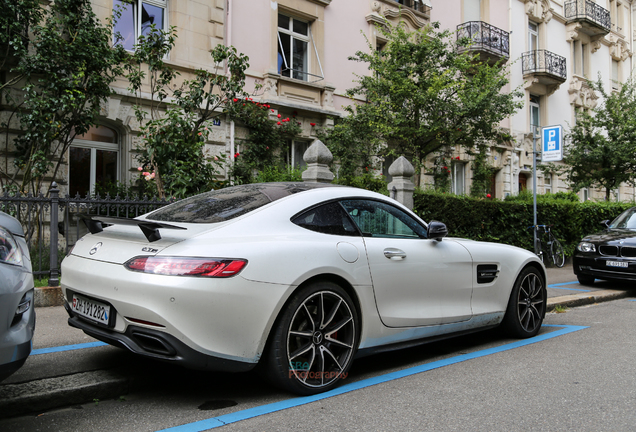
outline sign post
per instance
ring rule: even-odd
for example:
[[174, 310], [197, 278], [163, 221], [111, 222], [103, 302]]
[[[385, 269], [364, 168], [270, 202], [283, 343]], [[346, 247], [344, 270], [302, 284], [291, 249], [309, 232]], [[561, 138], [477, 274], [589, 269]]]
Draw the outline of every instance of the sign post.
[[533, 237], [535, 254], [539, 255], [537, 236], [537, 198], [536, 175], [537, 155], [536, 142], [537, 138], [541, 138], [542, 149], [541, 158], [541, 162], [548, 162], [561, 161], [563, 157], [563, 131], [561, 125], [542, 127], [541, 135], [537, 136], [537, 126], [533, 126], [532, 130], [533, 140]]

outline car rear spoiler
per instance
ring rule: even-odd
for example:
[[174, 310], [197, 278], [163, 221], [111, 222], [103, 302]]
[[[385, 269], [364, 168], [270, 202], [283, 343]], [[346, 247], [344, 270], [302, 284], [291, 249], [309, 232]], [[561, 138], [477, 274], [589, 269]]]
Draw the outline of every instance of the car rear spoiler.
[[186, 230], [187, 228], [177, 226], [158, 222], [153, 222], [146, 220], [140, 220], [116, 217], [98, 216], [94, 216], [86, 214], [78, 214], [92, 235], [103, 231], [104, 225], [117, 225], [138, 226], [146, 237], [149, 242], [153, 242], [162, 239], [158, 229], [169, 229]]

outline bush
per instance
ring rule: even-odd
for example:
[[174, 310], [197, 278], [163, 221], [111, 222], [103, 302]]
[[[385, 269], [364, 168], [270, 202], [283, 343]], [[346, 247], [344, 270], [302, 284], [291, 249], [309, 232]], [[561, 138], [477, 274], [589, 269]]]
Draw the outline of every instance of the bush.
[[[414, 208], [417, 214], [426, 221], [439, 220], [447, 225], [450, 236], [477, 240], [498, 242], [517, 246], [529, 250], [533, 250], [532, 238], [533, 210], [532, 194], [529, 200], [524, 196], [503, 200], [489, 200], [417, 190], [414, 196]], [[539, 224], [554, 225], [552, 231], [563, 245], [567, 255], [571, 256], [581, 237], [601, 230], [600, 222], [607, 219], [612, 220], [634, 203], [598, 202], [589, 201], [582, 203], [573, 201], [570, 193], [555, 194], [541, 195], [537, 197], [537, 219]]]

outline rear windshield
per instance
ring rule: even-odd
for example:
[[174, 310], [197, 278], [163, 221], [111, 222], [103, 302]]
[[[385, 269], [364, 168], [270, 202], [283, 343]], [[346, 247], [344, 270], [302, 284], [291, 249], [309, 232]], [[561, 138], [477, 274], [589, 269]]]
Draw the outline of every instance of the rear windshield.
[[214, 223], [223, 222], [243, 215], [281, 198], [300, 192], [321, 187], [330, 187], [335, 186], [330, 184], [308, 183], [257, 183], [230, 187], [201, 194], [182, 200], [162, 208], [150, 214], [147, 219], [152, 220], [170, 222], [199, 223]]

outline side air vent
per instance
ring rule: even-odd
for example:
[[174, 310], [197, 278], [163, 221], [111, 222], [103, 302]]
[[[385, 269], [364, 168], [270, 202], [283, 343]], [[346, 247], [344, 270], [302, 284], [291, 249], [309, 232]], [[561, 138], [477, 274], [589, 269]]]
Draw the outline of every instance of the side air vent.
[[493, 264], [483, 264], [477, 266], [477, 283], [481, 284], [493, 282], [496, 278], [499, 272], [497, 265]]

